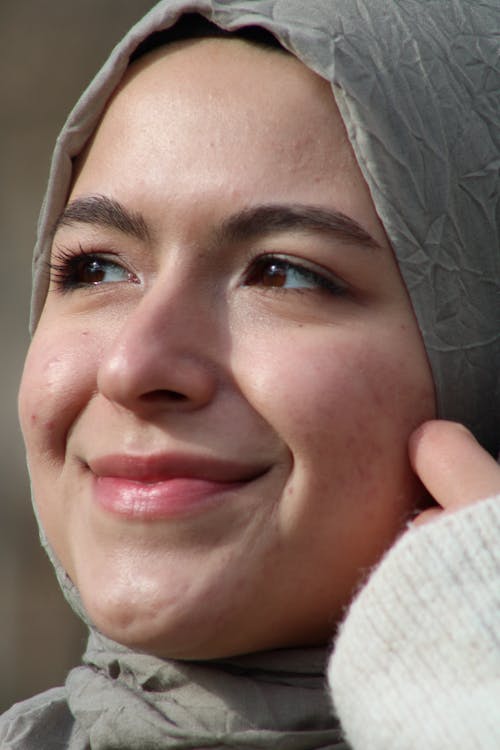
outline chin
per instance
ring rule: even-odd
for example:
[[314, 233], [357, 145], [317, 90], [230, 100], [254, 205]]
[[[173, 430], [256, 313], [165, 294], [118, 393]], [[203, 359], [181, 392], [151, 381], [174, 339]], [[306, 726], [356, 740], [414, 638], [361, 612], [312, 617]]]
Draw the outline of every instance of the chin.
[[165, 658], [182, 659], [206, 659], [224, 656], [224, 635], [214, 615], [208, 620], [206, 616], [206, 607], [201, 608], [203, 614], [198, 614], [194, 606], [190, 612], [185, 602], [181, 609], [178, 602], [173, 606], [143, 597], [140, 601], [132, 594], [122, 597], [115, 591], [109, 598], [101, 595], [98, 600], [91, 596], [82, 596], [85, 608], [91, 621], [98, 631], [115, 642], [134, 650]]

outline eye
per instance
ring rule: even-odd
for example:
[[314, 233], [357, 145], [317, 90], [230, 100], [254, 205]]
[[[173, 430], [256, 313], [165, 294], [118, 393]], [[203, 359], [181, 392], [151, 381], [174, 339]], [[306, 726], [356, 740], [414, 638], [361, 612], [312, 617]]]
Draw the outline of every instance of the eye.
[[49, 264], [51, 280], [61, 291], [67, 291], [78, 288], [127, 281], [137, 281], [136, 277], [118, 261], [102, 254], [90, 253], [81, 250], [76, 255], [66, 251], [59, 252], [56, 260]]
[[265, 255], [259, 257], [252, 263], [245, 276], [244, 285], [249, 286], [258, 286], [272, 288], [302, 290], [306, 289], [315, 290], [325, 290], [335, 294], [340, 294], [346, 291], [346, 285], [327, 272], [318, 270], [305, 264], [292, 261], [288, 258], [276, 255]]

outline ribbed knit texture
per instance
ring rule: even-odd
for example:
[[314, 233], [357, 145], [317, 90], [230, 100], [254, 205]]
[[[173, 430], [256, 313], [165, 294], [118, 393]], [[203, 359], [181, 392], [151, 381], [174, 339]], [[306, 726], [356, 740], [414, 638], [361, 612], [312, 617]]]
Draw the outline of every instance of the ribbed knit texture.
[[422, 526], [410, 529], [387, 555], [353, 603], [339, 635], [329, 668], [329, 678], [336, 707], [349, 743], [357, 750], [499, 750], [500, 739], [500, 495]]

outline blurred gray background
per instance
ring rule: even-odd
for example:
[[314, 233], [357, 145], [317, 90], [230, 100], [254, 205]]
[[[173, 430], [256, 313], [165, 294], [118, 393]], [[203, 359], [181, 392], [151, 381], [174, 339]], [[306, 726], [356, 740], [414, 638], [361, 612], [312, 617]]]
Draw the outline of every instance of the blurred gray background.
[[0, 459], [2, 482], [0, 519], [0, 714], [14, 702], [54, 685], [61, 684], [68, 669], [79, 661], [85, 642], [84, 630], [60, 594], [47, 559], [40, 549], [31, 510], [21, 437], [17, 426], [16, 405], [17, 386], [28, 341], [27, 333], [31, 255], [38, 211], [43, 195], [51, 151], [57, 134], [76, 98], [128, 27], [154, 5], [153, 0], [0, 0], [0, 239], [2, 251], [0, 310], [0, 334], [3, 345], [1, 361], [0, 436]]

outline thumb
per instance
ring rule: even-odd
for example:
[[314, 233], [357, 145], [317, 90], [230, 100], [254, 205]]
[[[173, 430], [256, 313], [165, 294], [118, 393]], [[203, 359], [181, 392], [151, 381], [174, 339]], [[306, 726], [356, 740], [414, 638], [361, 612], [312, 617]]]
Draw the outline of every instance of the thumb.
[[485, 498], [500, 492], [500, 467], [489, 454], [480, 445], [469, 431], [461, 424], [440, 420], [433, 420], [423, 424], [411, 435], [409, 443], [409, 455], [412, 467], [435, 501], [445, 510], [455, 510], [477, 500]]

